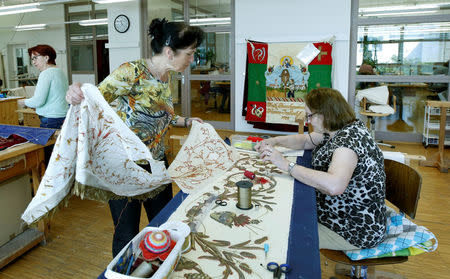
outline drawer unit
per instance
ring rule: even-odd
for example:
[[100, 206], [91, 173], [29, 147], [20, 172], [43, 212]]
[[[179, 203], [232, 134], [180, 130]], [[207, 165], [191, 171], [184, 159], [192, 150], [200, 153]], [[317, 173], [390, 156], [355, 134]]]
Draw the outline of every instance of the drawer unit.
[[30, 177], [28, 174], [24, 174], [11, 178], [0, 183], [0, 246], [6, 243], [22, 232], [27, 228], [25, 223], [21, 220], [21, 216], [30, 202], [32, 197], [30, 182]]

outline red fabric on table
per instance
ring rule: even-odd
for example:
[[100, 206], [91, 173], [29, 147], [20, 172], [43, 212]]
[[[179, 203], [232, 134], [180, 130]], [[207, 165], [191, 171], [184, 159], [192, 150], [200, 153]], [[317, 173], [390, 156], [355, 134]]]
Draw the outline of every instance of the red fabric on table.
[[3, 150], [16, 145], [27, 142], [28, 140], [20, 136], [15, 134], [11, 134], [8, 138], [0, 137], [0, 150]]

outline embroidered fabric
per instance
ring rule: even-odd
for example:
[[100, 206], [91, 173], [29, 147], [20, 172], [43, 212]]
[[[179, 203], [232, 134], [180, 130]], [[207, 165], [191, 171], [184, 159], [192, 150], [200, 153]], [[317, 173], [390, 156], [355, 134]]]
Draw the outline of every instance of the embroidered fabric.
[[[280, 263], [285, 263], [287, 254], [294, 184], [293, 178], [282, 172], [272, 164], [262, 162], [256, 154], [241, 152], [240, 157], [230, 169], [220, 175], [213, 175], [213, 179], [201, 188], [188, 196], [170, 217], [168, 221], [183, 221], [191, 227], [190, 242], [191, 249], [183, 254], [173, 276], [179, 278], [223, 278], [266, 278], [269, 272], [259, 265], [268, 260]], [[242, 210], [235, 207], [238, 200], [236, 182], [243, 180], [249, 181], [244, 174], [245, 170], [253, 172], [255, 177], [252, 181], [252, 200], [253, 208], [249, 210]], [[266, 258], [264, 250], [265, 242], [271, 245]], [[216, 203], [217, 198], [227, 204], [220, 205]]]
[[[23, 214], [21, 218], [29, 224], [38, 220], [54, 208], [70, 193], [75, 181], [79, 184], [93, 187], [100, 191], [111, 192], [118, 196], [135, 196], [148, 193], [171, 181], [163, 162], [154, 160], [148, 148], [142, 142], [125, 124], [108, 104], [94, 85], [85, 84], [81, 88], [85, 97], [82, 103], [75, 106], [71, 106], [56, 143], [49, 164], [35, 196]], [[151, 166], [152, 174], [146, 171], [134, 162], [139, 160], [147, 160]], [[83, 195], [78, 189], [77, 195]]]
[[225, 143], [210, 124], [206, 123], [201, 123], [194, 121], [189, 135], [176, 157], [168, 169], [170, 175], [184, 193], [192, 193], [208, 185], [218, 177], [229, 169], [239, 157], [237, 151]]

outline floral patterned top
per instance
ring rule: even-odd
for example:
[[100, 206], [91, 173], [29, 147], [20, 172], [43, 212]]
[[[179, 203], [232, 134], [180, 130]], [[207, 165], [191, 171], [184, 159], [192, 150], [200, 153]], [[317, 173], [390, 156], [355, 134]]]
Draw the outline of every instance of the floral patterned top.
[[165, 151], [163, 138], [168, 129], [169, 124], [175, 124], [179, 116], [175, 115], [172, 101], [172, 97], [170, 89], [170, 82], [163, 82], [154, 77], [150, 72], [144, 59], [134, 61], [125, 63], [115, 70], [99, 84], [98, 88], [107, 102], [113, 107], [119, 116], [125, 123], [143, 142], [150, 150], [155, 160], [163, 160]]
[[338, 148], [343, 147], [353, 150], [358, 156], [357, 164], [346, 190], [341, 195], [331, 196], [316, 191], [318, 221], [344, 238], [351, 244], [360, 248], [370, 248], [375, 246], [384, 239], [386, 227], [385, 206], [385, 182], [384, 159], [383, 154], [362, 121], [356, 121], [347, 125], [337, 132], [333, 138], [326, 134], [322, 143], [315, 148], [312, 153], [312, 165], [315, 170], [328, 171], [334, 151]]

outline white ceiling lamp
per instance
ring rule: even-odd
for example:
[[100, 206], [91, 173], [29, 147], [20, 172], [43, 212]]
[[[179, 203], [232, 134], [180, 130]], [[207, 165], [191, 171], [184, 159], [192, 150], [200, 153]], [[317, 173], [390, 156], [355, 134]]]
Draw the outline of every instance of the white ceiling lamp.
[[18, 5], [6, 6], [0, 7], [0, 15], [6, 15], [22, 13], [31, 12], [40, 11], [43, 9], [39, 8], [40, 3], [31, 3], [29, 4], [22, 4]]
[[197, 25], [219, 25], [230, 24], [231, 22], [231, 18], [229, 17], [223, 17], [221, 18], [200, 18], [190, 19], [189, 23], [194, 26]]
[[133, 0], [94, 0], [92, 1], [98, 4], [104, 4], [117, 3], [124, 2], [135, 1]]
[[46, 29], [47, 25], [48, 24], [32, 24], [30, 25], [23, 25], [15, 26], [15, 30], [18, 31], [24, 31], [35, 30], [39, 30]]
[[449, 5], [449, 3], [436, 3], [432, 4], [428, 4], [408, 5], [386, 6], [382, 6], [362, 8], [359, 9], [359, 14], [362, 16], [384, 16], [401, 15], [424, 14], [436, 13], [442, 8]]
[[391, 11], [372, 13], [363, 13], [360, 15], [365, 16], [385, 16], [404, 15], [423, 14], [427, 14], [436, 13], [439, 11], [435, 10], [424, 10], [422, 11]]
[[82, 26], [86, 26], [103, 25], [107, 25], [108, 23], [108, 19], [106, 18], [102, 18], [100, 19], [96, 19], [82, 20], [77, 23]]

